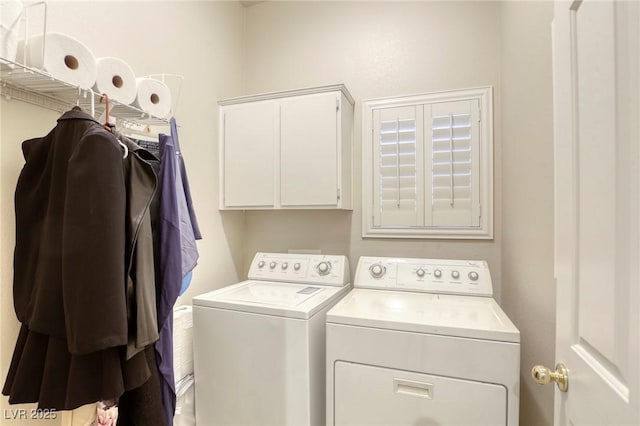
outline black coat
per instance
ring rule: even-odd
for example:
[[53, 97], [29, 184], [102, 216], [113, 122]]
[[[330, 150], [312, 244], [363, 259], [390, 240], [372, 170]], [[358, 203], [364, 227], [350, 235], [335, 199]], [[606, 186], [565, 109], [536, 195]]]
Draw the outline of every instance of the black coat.
[[[22, 327], [3, 393], [10, 395], [10, 402], [39, 402], [50, 408], [67, 409], [100, 399], [116, 398], [126, 389], [141, 385], [150, 375], [142, 349], [157, 339], [157, 327], [151, 232], [148, 210], [157, 182], [154, 172], [135, 149], [123, 161], [123, 149], [113, 134], [80, 109], [75, 108], [59, 117], [57, 126], [45, 137], [28, 140], [23, 143], [25, 163], [18, 180], [15, 197], [16, 223], [16, 243], [14, 261], [14, 307]], [[42, 395], [41, 385], [49, 390], [52, 395]], [[44, 354], [36, 353], [49, 345]]]

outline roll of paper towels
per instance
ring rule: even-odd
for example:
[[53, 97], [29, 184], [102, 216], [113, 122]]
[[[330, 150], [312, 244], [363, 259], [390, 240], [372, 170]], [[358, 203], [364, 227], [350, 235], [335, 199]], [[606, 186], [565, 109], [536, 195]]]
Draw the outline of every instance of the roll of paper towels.
[[137, 93], [137, 84], [135, 75], [133, 70], [128, 63], [121, 59], [112, 57], [102, 57], [96, 59], [96, 65], [97, 71], [94, 89], [99, 93], [108, 95], [110, 99], [126, 105], [131, 104], [135, 100]]
[[172, 101], [171, 96], [171, 92], [166, 84], [156, 79], [145, 77], [137, 78], [137, 96], [134, 105], [143, 111], [160, 118], [165, 118], [170, 114]]
[[[81, 42], [70, 36], [60, 33], [46, 33], [46, 41], [43, 35], [34, 36], [27, 39], [27, 48], [25, 64], [32, 67], [45, 70], [53, 77], [64, 82], [86, 89], [92, 88], [96, 80], [96, 60], [90, 49]], [[43, 57], [43, 41], [45, 49]]]
[[15, 61], [17, 52], [18, 40], [18, 28], [23, 8], [22, 0], [2, 0], [0, 3], [0, 57], [7, 59], [11, 61]]

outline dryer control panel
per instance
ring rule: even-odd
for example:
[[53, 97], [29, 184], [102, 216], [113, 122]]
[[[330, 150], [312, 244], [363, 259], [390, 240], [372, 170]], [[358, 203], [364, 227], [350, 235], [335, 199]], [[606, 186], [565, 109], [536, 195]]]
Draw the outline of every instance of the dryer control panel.
[[434, 293], [439, 294], [450, 294], [488, 296], [493, 295], [490, 271], [486, 261], [478, 260], [454, 260], [380, 257], [361, 257], [358, 263], [354, 283], [355, 287]]
[[350, 278], [349, 262], [345, 256], [336, 255], [274, 253], [266, 253], [258, 252], [255, 256], [250, 267], [248, 274], [249, 279], [259, 280], [316, 284], [339, 286], [348, 285]]

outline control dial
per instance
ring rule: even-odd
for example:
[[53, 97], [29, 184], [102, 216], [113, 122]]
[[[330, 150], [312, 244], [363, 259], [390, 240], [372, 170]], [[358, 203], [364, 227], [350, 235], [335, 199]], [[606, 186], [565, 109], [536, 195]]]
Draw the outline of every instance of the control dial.
[[265, 261], [262, 260], [258, 262], [258, 268], [263, 268], [265, 265]]
[[294, 266], [294, 270], [296, 271], [300, 270], [301, 266], [301, 264], [299, 263], [295, 263]]
[[271, 261], [269, 265], [270, 269], [275, 269], [276, 265], [276, 262], [275, 261]]
[[369, 268], [371, 276], [375, 278], [381, 278], [386, 272], [386, 268], [382, 265], [378, 263], [374, 264]]
[[416, 273], [419, 278], [423, 278], [425, 275], [425, 270], [422, 268], [420, 268], [416, 270]]
[[283, 262], [281, 266], [282, 270], [284, 270], [288, 269], [288, 262]]
[[331, 263], [326, 261], [322, 261], [316, 266], [317, 270], [320, 275], [326, 275], [330, 272], [331, 268]]
[[459, 279], [460, 275], [460, 273], [459, 272], [454, 270], [455, 271], [452, 271], [451, 275], [453, 279]]
[[468, 275], [469, 279], [471, 279], [473, 281], [477, 281], [479, 277], [479, 274], [477, 272], [473, 271], [470, 271]]
[[435, 278], [441, 278], [442, 276], [442, 271], [439, 269], [434, 270], [434, 274], [433, 272]]

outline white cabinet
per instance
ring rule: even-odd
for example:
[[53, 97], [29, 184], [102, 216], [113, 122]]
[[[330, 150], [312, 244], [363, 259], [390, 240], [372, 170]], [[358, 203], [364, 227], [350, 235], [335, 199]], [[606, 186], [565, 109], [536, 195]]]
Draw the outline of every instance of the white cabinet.
[[230, 106], [225, 110], [224, 129], [225, 144], [223, 161], [225, 165], [222, 178], [224, 184], [225, 204], [230, 207], [273, 207], [275, 203], [275, 132], [277, 128], [274, 102], [264, 102], [248, 103]]
[[220, 136], [220, 209], [352, 209], [351, 136], [353, 117], [353, 100], [343, 84], [316, 88], [230, 99], [220, 102], [221, 129]]

